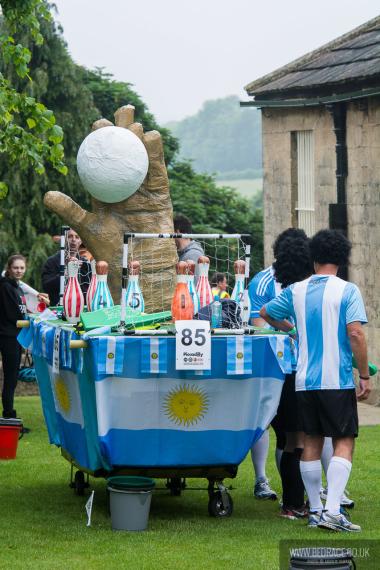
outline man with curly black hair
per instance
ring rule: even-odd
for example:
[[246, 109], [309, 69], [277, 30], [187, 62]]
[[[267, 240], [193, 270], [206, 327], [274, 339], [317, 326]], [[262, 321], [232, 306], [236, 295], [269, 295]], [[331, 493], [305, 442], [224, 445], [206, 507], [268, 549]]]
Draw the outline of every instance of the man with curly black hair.
[[[304, 434], [302, 428], [301, 416], [299, 412], [295, 387], [295, 372], [286, 375], [277, 414], [272, 423], [276, 429], [285, 432], [285, 438], [284, 447], [280, 462], [280, 473], [282, 485], [282, 505], [279, 516], [292, 520], [304, 517], [308, 514], [305, 506], [304, 495], [305, 491], [300, 469], [300, 460], [303, 450]], [[281, 283], [282, 290], [292, 284], [303, 280], [311, 275], [313, 271], [309, 245], [309, 238], [303, 233], [287, 235], [277, 244], [276, 253], [276, 259], [273, 264], [274, 276], [277, 282]], [[296, 354], [293, 363], [296, 365]], [[293, 350], [295, 353], [295, 345], [293, 344]]]
[[[337, 277], [339, 266], [348, 265], [351, 248], [351, 244], [343, 234], [335, 230], [321, 230], [311, 239], [310, 248], [315, 274], [308, 278], [287, 288], [276, 298], [263, 307], [260, 314], [268, 323], [281, 330], [289, 331], [289, 323], [285, 319], [292, 317], [296, 322], [299, 341], [299, 355], [296, 379], [297, 397], [305, 434], [304, 449], [300, 463], [302, 476], [310, 503], [309, 526], [332, 529], [336, 531], [359, 532], [361, 528], [347, 519], [340, 511], [340, 500], [348, 481], [352, 465], [354, 441], [358, 434], [357, 400], [367, 399], [370, 392], [369, 374], [366, 341], [362, 327], [367, 321], [363, 300], [358, 287]], [[324, 510], [320, 496], [322, 473], [320, 457], [325, 436], [333, 438], [334, 453], [327, 471], [328, 494]], [[359, 388], [356, 394], [352, 365], [352, 352], [356, 359], [359, 372]]]
[[[255, 327], [266, 326], [268, 325], [260, 316], [259, 311], [265, 304], [281, 293], [282, 287], [281, 281], [274, 276], [274, 264], [254, 275], [249, 285], [249, 293], [251, 304], [251, 310], [250, 321]], [[254, 496], [259, 499], [276, 499], [276, 493], [270, 487], [266, 475], [265, 470], [269, 447], [269, 433], [267, 429], [257, 443], [255, 443], [251, 450], [251, 456], [256, 476], [254, 491]], [[278, 257], [282, 244], [284, 244], [284, 251], [294, 251], [293, 242], [298, 248], [301, 242], [307, 242], [308, 238], [303, 230], [294, 228], [288, 228], [277, 237], [273, 245], [274, 259]], [[284, 448], [286, 444], [286, 434], [277, 416], [271, 424], [276, 434], [276, 462], [278, 470], [281, 476], [281, 461]], [[297, 263], [293, 263], [292, 268], [295, 272], [296, 280], [303, 279], [310, 273], [302, 273], [299, 279], [296, 278], [300, 270], [296, 267]], [[298, 495], [303, 494], [303, 485], [301, 480], [300, 489]], [[305, 256], [309, 259], [308, 252]], [[297, 257], [299, 260], [302, 256]], [[293, 485], [294, 478], [291, 484]]]

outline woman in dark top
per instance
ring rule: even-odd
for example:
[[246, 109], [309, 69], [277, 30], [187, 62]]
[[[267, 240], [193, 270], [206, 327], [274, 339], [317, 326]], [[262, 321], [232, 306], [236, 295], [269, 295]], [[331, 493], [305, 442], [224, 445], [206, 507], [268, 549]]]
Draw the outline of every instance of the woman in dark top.
[[[0, 350], [2, 358], [3, 372], [3, 387], [2, 394], [3, 418], [16, 418], [16, 412], [14, 405], [14, 394], [16, 387], [21, 355], [21, 347], [17, 340], [17, 336], [19, 332], [16, 326], [17, 320], [24, 319], [26, 314], [26, 306], [24, 294], [19, 283], [25, 274], [26, 266], [26, 260], [24, 256], [18, 254], [10, 257], [7, 262], [4, 276], [0, 278]], [[38, 299], [47, 303], [46, 296]], [[26, 427], [24, 431], [28, 431]]]

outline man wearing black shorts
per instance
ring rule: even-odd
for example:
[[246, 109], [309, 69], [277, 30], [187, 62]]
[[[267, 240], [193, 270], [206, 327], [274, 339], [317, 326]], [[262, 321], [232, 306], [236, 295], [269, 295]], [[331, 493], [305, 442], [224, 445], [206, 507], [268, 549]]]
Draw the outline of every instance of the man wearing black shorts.
[[[296, 322], [299, 341], [299, 355], [296, 378], [297, 397], [305, 438], [301, 464], [301, 472], [310, 503], [309, 526], [331, 529], [336, 531], [359, 532], [361, 528], [350, 521], [340, 511], [340, 501], [351, 472], [354, 441], [358, 434], [357, 399], [364, 400], [369, 396], [370, 388], [366, 341], [362, 327], [367, 321], [364, 305], [359, 289], [354, 285], [337, 277], [339, 265], [348, 265], [351, 245], [342, 233], [332, 230], [321, 230], [311, 239], [310, 248], [316, 274], [289, 287], [259, 312], [270, 324], [283, 330], [289, 330], [289, 324], [283, 321], [291, 316]], [[327, 473], [328, 493], [324, 510], [320, 496], [322, 473], [320, 460], [324, 437], [333, 437], [334, 454], [330, 462]], [[359, 375], [359, 388], [356, 395], [352, 366], [352, 352], [357, 360]]]
[[[282, 517], [293, 519], [305, 516], [306, 512], [304, 506], [304, 487], [300, 472], [299, 462], [302, 449], [303, 434], [300, 433], [300, 423], [297, 417], [297, 406], [295, 398], [294, 381], [294, 373], [286, 376], [277, 414], [271, 423], [276, 435], [277, 442], [276, 449], [276, 460], [282, 483], [282, 507], [280, 513]], [[307, 236], [304, 231], [299, 229], [290, 228], [278, 235], [273, 247], [275, 261], [272, 266], [256, 275], [252, 280], [249, 286], [252, 310], [252, 324], [256, 326], [268, 326], [259, 315], [260, 309], [268, 302], [280, 294], [282, 289], [297, 281], [301, 281], [311, 274], [312, 267]], [[274, 492], [269, 488], [266, 479], [257, 477], [255, 487], [255, 496], [259, 498], [273, 497]], [[258, 453], [264, 446], [269, 447], [269, 439], [267, 431], [251, 450], [252, 459], [257, 476]]]

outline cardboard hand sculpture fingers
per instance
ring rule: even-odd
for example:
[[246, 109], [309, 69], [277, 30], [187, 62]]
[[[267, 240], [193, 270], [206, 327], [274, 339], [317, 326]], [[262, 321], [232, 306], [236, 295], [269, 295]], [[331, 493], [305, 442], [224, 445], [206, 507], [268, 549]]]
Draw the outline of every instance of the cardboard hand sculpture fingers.
[[[95, 180], [97, 196], [101, 196], [102, 200], [92, 197], [92, 212], [86, 211], [67, 196], [59, 192], [47, 192], [44, 198], [45, 205], [59, 216], [78, 233], [95, 259], [108, 261], [109, 267], [109, 286], [115, 302], [119, 303], [121, 292], [121, 273], [123, 236], [124, 232], [148, 233], [173, 233], [173, 218], [168, 179], [164, 158], [162, 140], [158, 131], [143, 132], [142, 124], [134, 123], [134, 106], [128, 105], [117, 110], [115, 114], [116, 127], [109, 121], [102, 119], [94, 123], [92, 132], [82, 144], [78, 156], [78, 172], [80, 172], [79, 156], [87, 140], [99, 130], [121, 127], [130, 131], [139, 138], [145, 147], [149, 162], [147, 174], [139, 188], [127, 198], [117, 202], [109, 200], [118, 198], [119, 186], [113, 196], [108, 196], [106, 186], [102, 195], [102, 187], [99, 181], [104, 171]], [[142, 240], [135, 249], [134, 258], [139, 260], [142, 268], [141, 281], [147, 312], [170, 308], [171, 300], [175, 283], [175, 265], [177, 258], [174, 240], [158, 239], [152, 240]], [[108, 163], [116, 174], [118, 161], [113, 157], [113, 161]], [[111, 131], [99, 135], [111, 134]], [[90, 150], [86, 156], [92, 156]], [[82, 181], [85, 185], [85, 179], [81, 176]], [[118, 132], [117, 136], [126, 134]]]

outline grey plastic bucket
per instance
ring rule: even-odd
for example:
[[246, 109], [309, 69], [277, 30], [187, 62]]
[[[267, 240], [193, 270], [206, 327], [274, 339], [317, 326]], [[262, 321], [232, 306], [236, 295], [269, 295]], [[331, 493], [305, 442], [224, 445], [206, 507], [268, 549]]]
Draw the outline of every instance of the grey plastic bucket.
[[135, 481], [133, 485], [128, 486], [127, 477], [125, 477], [126, 483], [112, 484], [112, 478], [110, 479], [107, 487], [110, 494], [110, 502], [111, 522], [113, 530], [140, 531], [146, 530], [148, 523], [152, 492], [154, 486], [154, 482], [146, 489], [147, 485], [142, 481], [141, 486], [146, 488], [138, 488]]

